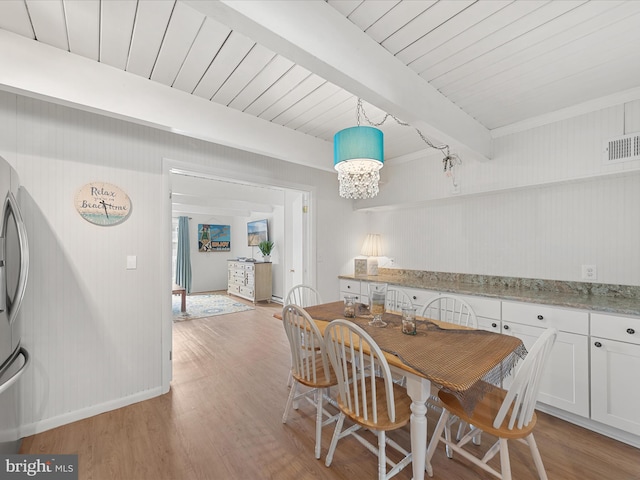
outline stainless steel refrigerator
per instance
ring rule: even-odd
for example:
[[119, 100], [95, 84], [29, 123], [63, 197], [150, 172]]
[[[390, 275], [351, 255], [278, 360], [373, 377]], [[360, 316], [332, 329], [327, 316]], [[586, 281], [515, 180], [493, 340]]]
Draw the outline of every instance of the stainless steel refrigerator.
[[21, 401], [17, 383], [29, 364], [29, 355], [21, 343], [21, 327], [18, 313], [23, 300], [27, 281], [29, 257], [26, 229], [16, 199], [19, 186], [18, 177], [15, 170], [0, 156], [0, 231], [0, 453], [17, 453], [20, 445], [19, 430], [19, 412]]

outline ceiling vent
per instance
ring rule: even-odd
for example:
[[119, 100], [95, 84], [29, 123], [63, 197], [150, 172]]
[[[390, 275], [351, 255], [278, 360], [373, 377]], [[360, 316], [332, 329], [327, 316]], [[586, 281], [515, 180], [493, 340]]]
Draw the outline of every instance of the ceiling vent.
[[631, 134], [613, 138], [605, 142], [603, 154], [603, 162], [606, 164], [630, 161], [640, 159], [640, 133]]

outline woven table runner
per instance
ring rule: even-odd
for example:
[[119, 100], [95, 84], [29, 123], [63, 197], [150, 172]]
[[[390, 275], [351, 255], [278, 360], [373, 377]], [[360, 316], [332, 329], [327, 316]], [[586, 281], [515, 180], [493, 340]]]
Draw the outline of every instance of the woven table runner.
[[[482, 330], [470, 329], [426, 319], [417, 321], [417, 335], [402, 334], [400, 314], [385, 313], [382, 318], [388, 325], [383, 328], [369, 326], [370, 316], [365, 316], [368, 311], [365, 307], [360, 307], [356, 318], [350, 320], [357, 324], [372, 336], [381, 349], [399, 358], [403, 363], [419, 372], [439, 388], [455, 395], [466, 410], [471, 410], [479, 398], [493, 385], [499, 385], [501, 380], [510, 373], [518, 360], [526, 356], [526, 349], [519, 338]], [[343, 301], [306, 308], [312, 319], [330, 321], [343, 317]]]

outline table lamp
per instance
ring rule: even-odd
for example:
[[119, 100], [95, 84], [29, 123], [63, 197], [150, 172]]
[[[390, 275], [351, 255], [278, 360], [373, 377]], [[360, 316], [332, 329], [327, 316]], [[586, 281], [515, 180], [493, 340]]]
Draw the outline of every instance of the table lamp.
[[373, 276], [378, 275], [378, 256], [382, 255], [381, 243], [379, 234], [368, 234], [363, 245], [361, 252], [362, 255], [367, 256], [367, 275]]

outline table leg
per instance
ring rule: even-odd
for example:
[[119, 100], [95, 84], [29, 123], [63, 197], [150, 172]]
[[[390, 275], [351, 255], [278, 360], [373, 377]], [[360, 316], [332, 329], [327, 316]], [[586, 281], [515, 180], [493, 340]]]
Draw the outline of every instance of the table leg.
[[182, 290], [181, 295], [181, 312], [186, 312], [186, 290]]
[[412, 400], [411, 408], [412, 414], [410, 420], [411, 444], [413, 476], [413, 480], [423, 480], [425, 476], [425, 466], [427, 442], [427, 419], [426, 414], [427, 410], [426, 403], [430, 393], [430, 381], [424, 378], [411, 375], [407, 377], [407, 392]]

